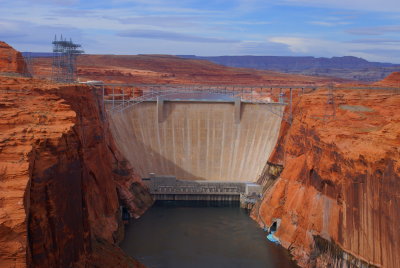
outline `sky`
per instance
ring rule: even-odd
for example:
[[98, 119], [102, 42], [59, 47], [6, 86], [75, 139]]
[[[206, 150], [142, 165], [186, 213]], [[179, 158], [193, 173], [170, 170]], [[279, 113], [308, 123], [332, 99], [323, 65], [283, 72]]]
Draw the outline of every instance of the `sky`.
[[320, 57], [347, 56], [356, 56], [372, 61], [400, 63], [400, 0], [213, 0], [73, 0], [0, 0], [0, 40], [4, 41], [21, 51], [48, 52], [52, 50], [51, 43], [56, 35], [62, 35], [82, 45], [86, 53], [93, 54], [164, 54], [210, 56], [233, 55], [311, 56]]

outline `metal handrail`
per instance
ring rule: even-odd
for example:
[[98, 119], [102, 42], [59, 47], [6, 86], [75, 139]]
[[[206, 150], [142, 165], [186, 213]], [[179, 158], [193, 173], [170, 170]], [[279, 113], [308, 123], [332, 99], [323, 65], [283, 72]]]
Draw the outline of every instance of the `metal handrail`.
[[[152, 100], [156, 100], [157, 96], [163, 98], [175, 95], [190, 94], [210, 94], [218, 96], [230, 97], [241, 96], [248, 94], [253, 94], [254, 90], [245, 90], [235, 91], [224, 89], [218, 90], [199, 90], [198, 85], [195, 90], [190, 88], [185, 90], [176, 90], [175, 86], [173, 90], [169, 89], [159, 90], [151, 90], [140, 96], [133, 98], [119, 100], [123, 102], [116, 106], [113, 106], [110, 110], [111, 113], [118, 112], [122, 112], [129, 108], [146, 101]], [[253, 96], [251, 96], [251, 103], [264, 104], [269, 104], [288, 105], [279, 98], [280, 102], [274, 102], [258, 99], [253, 99]], [[279, 112], [275, 111], [274, 107], [268, 107], [269, 112], [275, 115], [280, 117], [286, 121], [291, 120], [284, 117], [284, 112], [281, 108]], [[245, 97], [242, 101], [246, 101]], [[113, 99], [113, 103], [115, 103], [115, 99]]]
[[[168, 91], [153, 91], [138, 97], [125, 100], [120, 105], [116, 106], [111, 109], [112, 112], [117, 111], [122, 111], [131, 106], [146, 101], [154, 99], [157, 97], [166, 97], [174, 95], [183, 94], [210, 94], [220, 96], [230, 96], [234, 97], [240, 95], [245, 94], [248, 92], [220, 91], [198, 91], [200, 90], [195, 91], [191, 90], [185, 91]], [[261, 100], [251, 100], [251, 102], [256, 103], [270, 103], [285, 104], [285, 103], [265, 101]], [[253, 91], [249, 91], [250, 94]]]
[[[292, 94], [290, 92], [290, 98], [287, 103], [285, 100], [286, 96], [283, 90], [288, 89], [301, 89], [304, 95], [304, 89], [310, 88], [316, 90], [316, 86], [252, 86], [248, 85], [243, 86], [233, 85], [176, 85], [144, 84], [111, 84], [101, 83], [101, 81], [94, 81], [90, 84], [102, 88], [103, 96], [103, 103], [112, 101], [113, 105], [109, 112], [113, 113], [118, 112], [122, 112], [131, 107], [146, 101], [156, 100], [157, 97], [165, 98], [173, 95], [192, 94], [209, 94], [227, 97], [240, 97], [242, 102], [248, 102], [258, 104], [268, 104], [268, 110], [273, 114], [280, 117], [284, 120], [290, 123], [292, 108], [290, 110], [290, 116], [285, 116], [285, 112], [282, 108], [276, 109], [275, 105], [291, 105]], [[142, 95], [136, 97], [125, 99], [125, 96], [129, 96], [131, 94], [124, 94], [125, 90], [124, 87], [141, 87], [142, 91]], [[105, 87], [112, 87], [112, 94], [105, 94]], [[117, 95], [122, 97], [122, 99], [116, 99], [115, 88], [116, 86], [119, 93], [122, 91], [122, 94], [118, 93]], [[277, 101], [266, 100], [262, 97], [268, 97], [277, 99]], [[106, 100], [107, 95], [112, 96], [112, 100], [110, 99]], [[276, 93], [276, 89], [280, 89], [280, 91]], [[136, 88], [132, 88], [133, 92], [137, 89]], [[260, 90], [253, 90], [255, 89], [262, 89]], [[217, 100], [221, 101], [225, 100]]]

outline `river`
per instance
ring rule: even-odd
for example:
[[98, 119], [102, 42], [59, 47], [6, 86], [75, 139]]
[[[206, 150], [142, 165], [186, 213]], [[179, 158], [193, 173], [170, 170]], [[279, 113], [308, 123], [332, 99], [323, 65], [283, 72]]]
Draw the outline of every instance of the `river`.
[[244, 210], [237, 207], [164, 207], [154, 206], [140, 218], [130, 223], [126, 228], [126, 236], [120, 246], [127, 254], [135, 258], [150, 268], [218, 268], [225, 267], [234, 268], [238, 267], [249, 268], [267, 267], [276, 268], [287, 268], [298, 267], [290, 259], [285, 249], [266, 240], [266, 234], [247, 214]]

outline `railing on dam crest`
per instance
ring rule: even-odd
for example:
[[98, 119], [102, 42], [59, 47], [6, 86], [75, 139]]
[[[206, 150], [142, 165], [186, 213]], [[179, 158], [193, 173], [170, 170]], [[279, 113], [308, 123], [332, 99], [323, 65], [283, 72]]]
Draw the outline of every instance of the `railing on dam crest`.
[[[122, 112], [139, 104], [145, 102], [162, 100], [165, 101], [196, 102], [234, 102], [238, 100], [243, 103], [262, 104], [270, 104], [269, 107], [270, 112], [280, 117], [284, 120], [290, 122], [292, 117], [292, 107], [293, 91], [296, 94], [302, 94], [316, 89], [315, 87], [305, 86], [292, 87], [262, 86], [204, 85], [160, 85], [156, 84], [152, 85], [146, 84], [109, 84], [98, 81], [91, 81], [87, 83], [101, 88], [102, 92], [103, 101], [108, 111], [112, 113]], [[281, 105], [288, 106], [288, 109], [280, 109]]]

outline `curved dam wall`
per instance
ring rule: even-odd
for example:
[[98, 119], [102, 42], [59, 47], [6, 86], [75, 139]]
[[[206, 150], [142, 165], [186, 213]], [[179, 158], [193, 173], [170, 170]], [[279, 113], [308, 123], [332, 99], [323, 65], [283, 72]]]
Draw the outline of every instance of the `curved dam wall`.
[[282, 114], [285, 105], [275, 104], [263, 104], [223, 102], [193, 102], [169, 101], [158, 103], [154, 101], [141, 103], [130, 107], [121, 112], [109, 113], [110, 123], [113, 135], [118, 147], [136, 170], [143, 177], [148, 177], [149, 173], [160, 175], [175, 176], [179, 179], [194, 180], [208, 180], [237, 182], [255, 182], [262, 171], [277, 141], [282, 118], [271, 112], [271, 109]]

